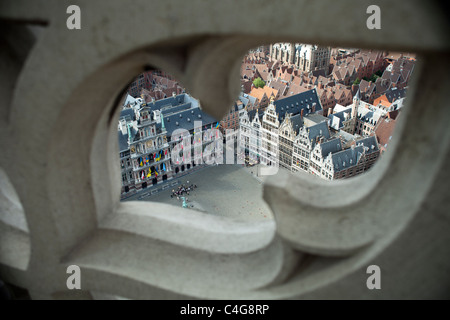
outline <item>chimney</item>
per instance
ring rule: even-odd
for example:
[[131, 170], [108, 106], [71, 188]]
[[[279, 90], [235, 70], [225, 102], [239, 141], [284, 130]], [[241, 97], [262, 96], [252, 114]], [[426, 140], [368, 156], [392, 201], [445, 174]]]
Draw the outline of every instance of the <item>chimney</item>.
[[304, 109], [301, 109], [301, 114], [300, 112], [301, 118], [302, 119], [303, 119], [304, 111]]
[[316, 104], [315, 101], [312, 105], [312, 112], [314, 113], [316, 108]]
[[329, 107], [331, 108], [328, 108], [328, 116], [332, 114], [333, 114], [333, 107]]
[[318, 88], [321, 89], [323, 88], [323, 84], [322, 81], [319, 81], [319, 83]]

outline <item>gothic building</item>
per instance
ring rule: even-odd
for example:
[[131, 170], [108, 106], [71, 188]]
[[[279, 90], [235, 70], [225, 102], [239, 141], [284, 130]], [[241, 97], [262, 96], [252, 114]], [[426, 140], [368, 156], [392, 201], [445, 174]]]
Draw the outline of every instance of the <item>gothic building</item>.
[[130, 191], [135, 192], [171, 179], [177, 175], [199, 165], [210, 162], [213, 157], [221, 157], [222, 140], [217, 131], [211, 130], [218, 127], [218, 122], [210, 116], [202, 112], [197, 101], [187, 94], [181, 94], [157, 101], [147, 102], [140, 98], [135, 99], [130, 96], [126, 98], [119, 120], [118, 133], [120, 157], [122, 173], [122, 198]]
[[318, 46], [317, 45], [284, 43], [277, 43], [270, 46], [270, 58], [274, 60], [278, 60], [291, 65], [295, 65], [301, 72], [310, 72], [319, 70], [323, 70], [326, 76], [328, 72], [330, 61], [331, 48]]

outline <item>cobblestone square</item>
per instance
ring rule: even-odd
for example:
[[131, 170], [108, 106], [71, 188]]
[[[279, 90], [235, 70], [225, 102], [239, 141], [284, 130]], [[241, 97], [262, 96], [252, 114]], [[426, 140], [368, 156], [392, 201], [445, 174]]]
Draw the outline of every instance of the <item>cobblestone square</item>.
[[[189, 206], [193, 206], [194, 209], [210, 214], [229, 217], [238, 220], [252, 221], [253, 220], [274, 219], [270, 209], [262, 198], [262, 182], [256, 177], [251, 174], [256, 172], [256, 167], [246, 167], [242, 165], [221, 164], [223, 165], [208, 166], [200, 170], [177, 179], [170, 181], [168, 188], [153, 195], [149, 192], [144, 191], [131, 197], [126, 200], [152, 201], [170, 204], [182, 207], [182, 200], [175, 197], [171, 198], [172, 190], [177, 188], [182, 184], [187, 185], [189, 180], [189, 185], [194, 184], [198, 186], [187, 196]], [[181, 181], [177, 186], [169, 186], [176, 181]], [[190, 209], [186, 209], [187, 215]], [[141, 196], [144, 194], [148, 194], [148, 196]]]

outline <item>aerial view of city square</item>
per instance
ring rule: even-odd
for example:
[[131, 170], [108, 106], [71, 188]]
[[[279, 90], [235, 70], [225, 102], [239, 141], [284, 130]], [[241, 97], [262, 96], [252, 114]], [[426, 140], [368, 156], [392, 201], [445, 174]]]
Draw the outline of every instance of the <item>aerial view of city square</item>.
[[[443, 1], [341, 0], [249, 0], [235, 1], [213, 0], [0, 0], [0, 146], [3, 151], [0, 160], [0, 300], [149, 300], [150, 316], [169, 318], [236, 318], [280, 319], [296, 317], [311, 300], [450, 300], [450, 199], [449, 195], [450, 119], [448, 93], [450, 89], [450, 27], [447, 7]], [[337, 313], [323, 301], [319, 301], [311, 310]]]
[[202, 110], [201, 105], [173, 76], [159, 70], [142, 73], [131, 83], [123, 100], [119, 119], [118, 132], [122, 178], [121, 197], [123, 201], [137, 200], [162, 202], [195, 209], [211, 214], [243, 219], [273, 218], [265, 203], [258, 200], [262, 193], [261, 185], [264, 178], [281, 170], [307, 173], [328, 181], [349, 178], [363, 173], [371, 168], [387, 149], [403, 106], [416, 61], [415, 54], [346, 48], [336, 48], [296, 43], [276, 43], [254, 49], [245, 54], [241, 67], [241, 93], [223, 119], [215, 119]]

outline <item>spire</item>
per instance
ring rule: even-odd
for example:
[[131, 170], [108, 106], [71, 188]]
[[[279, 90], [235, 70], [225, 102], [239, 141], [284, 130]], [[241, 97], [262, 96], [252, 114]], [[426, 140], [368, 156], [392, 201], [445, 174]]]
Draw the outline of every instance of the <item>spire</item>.
[[163, 117], [163, 113], [162, 112], [160, 113], [161, 121], [162, 131], [166, 130], [165, 129], [165, 126]]
[[131, 143], [132, 141], [131, 131], [130, 126], [131, 128], [131, 123], [127, 123], [128, 135], [128, 142]]
[[358, 87], [357, 93], [355, 95], [354, 99], [360, 100], [360, 90]]

